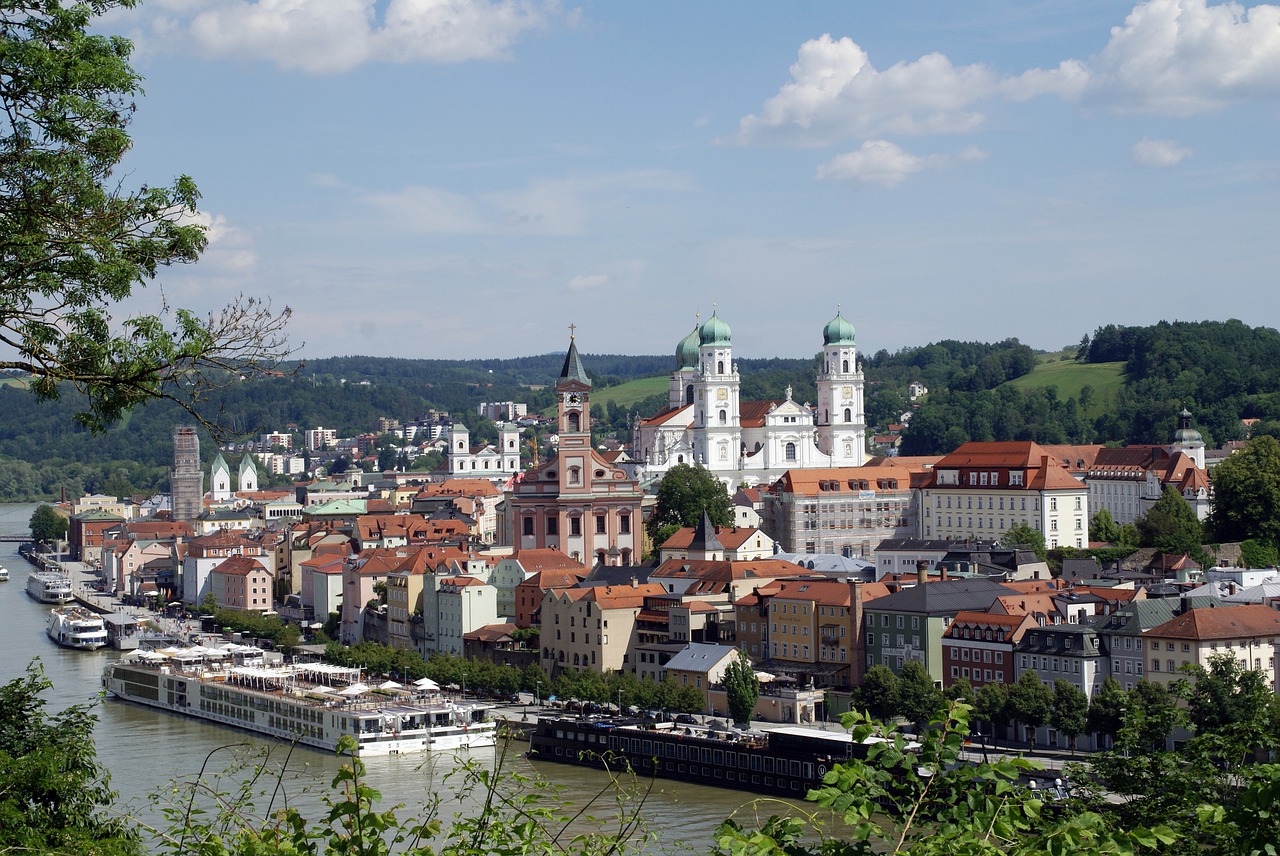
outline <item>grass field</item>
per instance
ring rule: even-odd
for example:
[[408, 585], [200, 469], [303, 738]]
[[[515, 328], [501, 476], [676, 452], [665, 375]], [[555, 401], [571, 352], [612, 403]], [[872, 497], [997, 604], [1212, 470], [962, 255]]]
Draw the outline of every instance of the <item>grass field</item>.
[[1023, 390], [1054, 387], [1060, 399], [1079, 398], [1080, 389], [1087, 385], [1093, 387], [1094, 392], [1087, 416], [1094, 417], [1104, 412], [1124, 382], [1124, 362], [1095, 363], [1091, 364], [1079, 363], [1066, 354], [1051, 354], [1045, 359], [1029, 374], [1008, 382], [1012, 386]]
[[616, 386], [595, 391], [592, 396], [592, 403], [606, 405], [610, 401], [616, 401], [620, 407], [629, 407], [646, 398], [659, 394], [666, 394], [668, 387], [668, 377], [664, 376], [651, 377], [635, 379]]

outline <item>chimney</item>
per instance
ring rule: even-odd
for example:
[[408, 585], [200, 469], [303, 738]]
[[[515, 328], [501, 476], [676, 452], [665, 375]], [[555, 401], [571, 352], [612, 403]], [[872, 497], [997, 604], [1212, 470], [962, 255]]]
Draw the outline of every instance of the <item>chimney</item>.
[[948, 578], [948, 573], [947, 568], [945, 564], [940, 566], [940, 580], [945, 582]]
[[927, 582], [928, 574], [928, 562], [922, 559], [917, 561], [917, 583], [922, 585]]
[[638, 581], [637, 577], [633, 576], [630, 579], [630, 584], [632, 588], [638, 588]]

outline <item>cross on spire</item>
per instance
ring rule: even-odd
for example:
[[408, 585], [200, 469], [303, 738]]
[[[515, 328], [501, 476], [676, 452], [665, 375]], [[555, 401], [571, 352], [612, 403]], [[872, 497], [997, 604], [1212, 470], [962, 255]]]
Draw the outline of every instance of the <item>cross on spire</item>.
[[575, 339], [575, 335], [576, 325], [572, 323], [568, 326], [571, 334], [571, 340]]

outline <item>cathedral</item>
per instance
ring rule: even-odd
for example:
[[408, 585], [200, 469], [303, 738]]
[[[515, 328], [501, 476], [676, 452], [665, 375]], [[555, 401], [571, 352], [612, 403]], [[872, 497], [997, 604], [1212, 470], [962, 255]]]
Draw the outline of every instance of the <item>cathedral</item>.
[[669, 380], [667, 409], [635, 423], [632, 456], [641, 462], [643, 479], [658, 479], [672, 466], [683, 463], [702, 465], [717, 475], [731, 489], [769, 484], [791, 468], [860, 467], [865, 461], [864, 380], [858, 366], [853, 325], [839, 314], [823, 328], [822, 369], [817, 377], [817, 407], [794, 401], [789, 387], [783, 401], [740, 401], [740, 373], [733, 359], [731, 329], [714, 311], [711, 318], [695, 327], [675, 348], [676, 367]]

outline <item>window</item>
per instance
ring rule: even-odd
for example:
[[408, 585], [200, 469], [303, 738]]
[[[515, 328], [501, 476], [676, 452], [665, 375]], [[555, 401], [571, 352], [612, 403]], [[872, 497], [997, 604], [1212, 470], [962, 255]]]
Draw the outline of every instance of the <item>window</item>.
[[534, 535], [534, 518], [531, 516], [527, 516], [523, 518], [523, 526], [522, 531], [524, 536], [530, 536]]
[[793, 442], [787, 442], [785, 445], [785, 459], [788, 461], [796, 461], [796, 444]]
[[595, 532], [598, 534], [606, 534], [606, 519], [604, 515], [597, 515], [595, 518]]
[[574, 536], [581, 536], [581, 517], [570, 517], [570, 534]]
[[1156, 672], [1160, 671], [1160, 663], [1158, 659], [1153, 659], [1151, 666], [1151, 671]]
[[618, 517], [619, 529], [620, 534], [630, 534], [630, 518], [629, 514], [623, 513]]
[[557, 518], [553, 516], [547, 518], [546, 523], [546, 534], [551, 535], [558, 535], [558, 525]]

